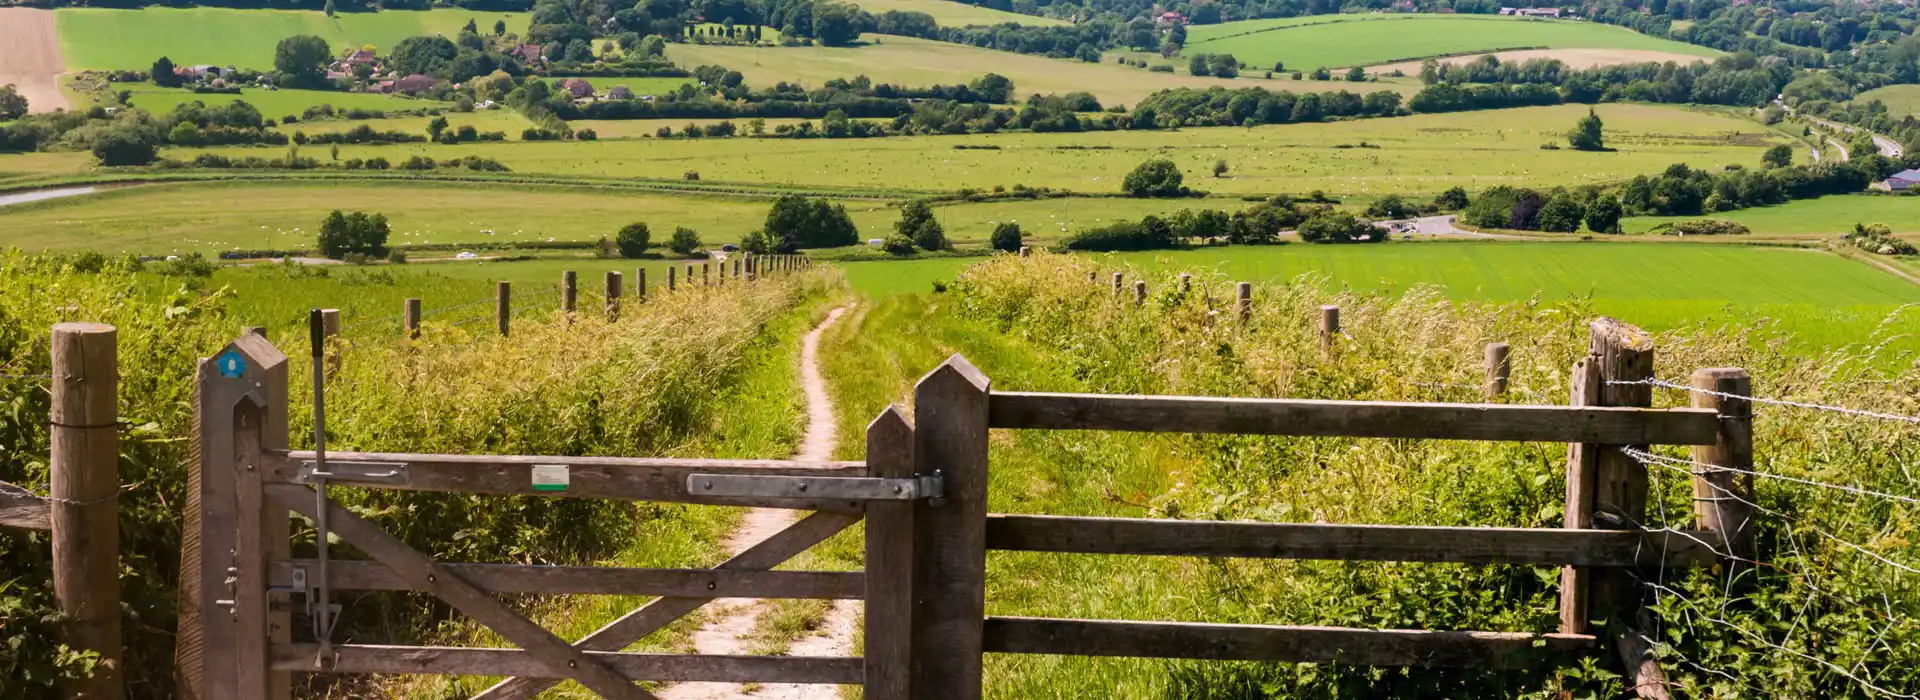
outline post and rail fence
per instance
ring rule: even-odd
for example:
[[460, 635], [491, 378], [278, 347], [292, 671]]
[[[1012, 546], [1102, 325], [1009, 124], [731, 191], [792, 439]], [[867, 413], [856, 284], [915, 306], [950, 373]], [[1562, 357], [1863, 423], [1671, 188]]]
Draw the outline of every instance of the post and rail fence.
[[[1666, 697], [1660, 668], [1630, 629], [1648, 619], [1627, 577], [1640, 567], [1712, 566], [1729, 550], [1752, 556], [1750, 512], [1731, 513], [1725, 500], [1701, 504], [1694, 530], [1641, 529], [1648, 496], [1645, 466], [1622, 452], [1652, 445], [1692, 445], [1698, 462], [1741, 469], [1752, 464], [1750, 412], [1718, 400], [1666, 410], [1649, 409], [1651, 392], [1632, 383], [1652, 376], [1652, 339], [1631, 326], [1604, 318], [1592, 324], [1590, 355], [1579, 362], [1569, 405], [1417, 403], [994, 391], [987, 376], [957, 354], [917, 382], [913, 417], [889, 407], [868, 426], [866, 460], [839, 462], [359, 453], [295, 451], [288, 447], [287, 357], [261, 336], [245, 335], [203, 363], [199, 381], [195, 503], [189, 517], [193, 588], [182, 588], [181, 660], [192, 698], [284, 698], [290, 673], [510, 675], [475, 698], [523, 698], [570, 679], [607, 698], [650, 698], [641, 680], [860, 685], [869, 700], [979, 699], [984, 654], [999, 653], [1454, 667], [1542, 664], [1614, 647], [1643, 697]], [[1191, 521], [988, 512], [989, 433], [998, 429], [1543, 442], [1568, 444], [1566, 526], [1535, 528]], [[1562, 627], [1550, 633], [1358, 628], [987, 616], [987, 551], [1561, 566]], [[343, 506], [315, 496], [319, 487], [649, 501], [811, 510], [783, 531], [709, 570], [572, 567], [434, 561]], [[725, 656], [621, 651], [636, 641], [719, 598], [858, 599], [866, 605], [863, 655], [850, 657]], [[290, 609], [320, 588], [428, 592], [516, 645], [512, 649], [405, 646], [291, 637]], [[496, 593], [660, 595], [579, 641], [562, 639], [494, 598]], [[865, 518], [865, 570], [852, 572], [774, 570], [779, 565]], [[328, 532], [371, 558], [327, 561], [288, 555], [290, 512], [314, 519], [325, 511]], [[1751, 486], [1718, 472], [1698, 474], [1694, 489], [1750, 493]], [[1695, 374], [1699, 384], [1745, 390], [1743, 371], [1714, 369]], [[1629, 633], [1588, 629], [1598, 617], [1628, 621]], [[1488, 375], [1504, 377], [1505, 356], [1488, 351]]]

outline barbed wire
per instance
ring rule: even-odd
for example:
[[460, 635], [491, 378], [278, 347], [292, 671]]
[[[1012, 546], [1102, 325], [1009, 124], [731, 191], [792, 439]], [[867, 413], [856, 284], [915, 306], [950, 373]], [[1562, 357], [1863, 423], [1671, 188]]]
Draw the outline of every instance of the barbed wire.
[[1661, 387], [1726, 398], [1745, 400], [1749, 402], [1831, 412], [1915, 424], [1920, 424], [1920, 416], [1908, 416], [1806, 402], [1740, 395], [1695, 387], [1657, 379], [1642, 379], [1640, 380], [1607, 380], [1608, 385], [1641, 385]]
[[1818, 487], [1915, 504], [1920, 504], [1920, 499], [1842, 484], [1834, 484], [1780, 474], [1704, 463], [1659, 455], [1634, 448], [1622, 446], [1617, 449], [1645, 464], [1652, 460], [1678, 465], [1688, 465], [1696, 468], [1695, 474], [1718, 472], [1726, 472], [1750, 475], [1762, 478], [1774, 479]]
[[28, 496], [54, 504], [59, 504], [78, 507], [88, 506], [118, 499], [122, 494], [144, 485], [144, 481], [123, 485], [117, 488], [111, 494], [91, 499], [72, 499], [53, 497], [50, 492], [50, 487], [36, 490], [0, 482], [0, 493]]
[[0, 379], [11, 379], [52, 380], [56, 376], [49, 374], [16, 374], [0, 373]]

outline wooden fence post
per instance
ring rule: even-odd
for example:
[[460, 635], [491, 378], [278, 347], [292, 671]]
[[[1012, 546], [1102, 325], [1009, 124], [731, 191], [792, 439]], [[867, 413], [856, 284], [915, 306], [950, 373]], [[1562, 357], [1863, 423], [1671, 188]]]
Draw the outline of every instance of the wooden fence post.
[[961, 356], [955, 355], [919, 381], [915, 389], [915, 473], [943, 475], [945, 486], [944, 503], [937, 507], [925, 500], [914, 501], [915, 574], [912, 619], [912, 697], [916, 700], [978, 700], [982, 693], [986, 499], [988, 483], [988, 378]]
[[419, 338], [422, 318], [422, 298], [408, 298], [404, 300], [403, 311], [403, 330], [409, 339], [415, 339]]
[[739, 279], [742, 275], [742, 261], [741, 257], [737, 256], [733, 259], [732, 272], [732, 278]]
[[1484, 392], [1487, 399], [1492, 400], [1506, 393], [1510, 375], [1509, 344], [1502, 342], [1496, 342], [1487, 344], [1484, 351]]
[[52, 371], [50, 436], [50, 514], [55, 600], [67, 619], [61, 629], [61, 642], [75, 650], [99, 653], [99, 663], [91, 677], [64, 682], [64, 693], [68, 698], [115, 699], [122, 697], [122, 649], [119, 576], [118, 495], [117, 331], [114, 326], [90, 323], [61, 323], [53, 327], [51, 346]]
[[1137, 280], [1134, 284], [1134, 305], [1137, 307], [1143, 306], [1147, 295], [1147, 283], [1143, 280]]
[[750, 282], [757, 280], [756, 266], [757, 260], [756, 256], [751, 253], [745, 253], [744, 256], [745, 261], [746, 275], [745, 279]]
[[1239, 320], [1243, 323], [1250, 321], [1252, 309], [1251, 283], [1241, 282], [1236, 284], [1236, 303]]
[[1030, 246], [1021, 246], [1019, 249], [1019, 257], [1025, 258], [1031, 256], [1031, 250]]
[[710, 271], [710, 267], [711, 263], [707, 262], [700, 263], [700, 272], [701, 286], [712, 286], [713, 280]]
[[267, 506], [260, 467], [263, 451], [288, 448], [287, 358], [262, 337], [244, 336], [200, 364], [196, 383], [195, 452], [199, 460], [189, 471], [183, 532], [177, 659], [182, 698], [260, 698], [280, 700], [290, 696], [290, 673], [270, 671], [269, 643], [291, 641], [291, 620], [284, 593], [268, 594], [268, 558], [287, 556], [290, 526], [286, 510]]
[[1122, 292], [1123, 286], [1123, 272], [1112, 272], [1111, 279], [1111, 288], [1113, 293], [1117, 296]]
[[[328, 345], [332, 346], [332, 341], [340, 336], [341, 328], [340, 313], [338, 309], [321, 309], [323, 335]], [[329, 348], [326, 357], [325, 367], [327, 376], [331, 377], [340, 370], [343, 360], [342, 353]]]
[[267, 328], [264, 326], [249, 326], [244, 329], [245, 333], [256, 335], [265, 336], [267, 332]]
[[[1592, 527], [1595, 461], [1600, 445], [1580, 443], [1568, 444], [1566, 498], [1563, 527], [1569, 529], [1586, 529]], [[1585, 568], [1568, 566], [1562, 569], [1560, 596], [1560, 632], [1567, 634], [1586, 634], [1587, 630], [1591, 571]], [[1570, 406], [1598, 406], [1601, 383], [1599, 371], [1593, 357], [1589, 356], [1576, 361], [1570, 377]]]
[[1178, 291], [1180, 295], [1185, 296], [1190, 292], [1191, 286], [1191, 275], [1183, 271], [1178, 277]]
[[[1652, 337], [1639, 328], [1604, 316], [1590, 323], [1590, 360], [1598, 373], [1598, 406], [1649, 408], [1652, 404], [1652, 386], [1640, 382], [1654, 377], [1654, 346]], [[1600, 610], [1608, 619], [1623, 622], [1614, 641], [1627, 671], [1627, 686], [1641, 697], [1667, 698], [1668, 682], [1640, 635], [1645, 629], [1639, 595], [1627, 571], [1610, 569], [1596, 572], [1589, 578], [1588, 611]], [[1648, 497], [1648, 478], [1645, 466], [1614, 445], [1594, 449], [1591, 527], [1603, 529], [1638, 529], [1643, 525]]]
[[606, 319], [610, 321], [617, 320], [620, 310], [620, 298], [623, 285], [621, 272], [608, 270], [605, 274], [604, 290]]
[[[636, 268], [636, 302], [644, 304], [647, 300], [647, 274], [645, 268]], [[669, 267], [670, 275], [673, 268]]]
[[503, 337], [509, 337], [511, 313], [511, 283], [507, 281], [497, 281], [496, 286], [496, 327], [499, 334]]
[[1335, 305], [1323, 305], [1320, 309], [1321, 313], [1319, 327], [1322, 350], [1331, 350], [1335, 347], [1336, 339], [1341, 334], [1340, 315], [1340, 308]]
[[571, 270], [563, 271], [561, 294], [561, 311], [570, 317], [577, 309], [577, 273]]
[[677, 271], [675, 267], [669, 266], [668, 270], [669, 276], [668, 275], [667, 285], [670, 292], [677, 290]]
[[[907, 700], [910, 696], [915, 564], [914, 502], [906, 501], [867, 501], [866, 528], [865, 676], [862, 695], [868, 700]], [[867, 463], [870, 477], [914, 477], [914, 429], [898, 407], [889, 406], [867, 428]]]
[[[1752, 403], [1743, 397], [1751, 395], [1751, 378], [1746, 370], [1737, 368], [1696, 369], [1691, 379], [1693, 407], [1715, 409], [1720, 418], [1720, 432], [1716, 445], [1692, 447], [1692, 460], [1699, 464], [1751, 471], [1753, 463], [1752, 420]], [[1699, 527], [1724, 536], [1728, 554], [1739, 560], [1751, 560], [1755, 555], [1752, 475], [1731, 471], [1696, 472], [1693, 478], [1694, 510]], [[1745, 562], [1733, 561], [1726, 564], [1737, 567]]]

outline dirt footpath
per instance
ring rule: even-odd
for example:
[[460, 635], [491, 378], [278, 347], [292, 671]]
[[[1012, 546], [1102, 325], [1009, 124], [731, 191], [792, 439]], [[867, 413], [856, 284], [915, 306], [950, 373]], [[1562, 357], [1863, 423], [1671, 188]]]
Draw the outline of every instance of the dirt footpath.
[[59, 76], [66, 71], [60, 52], [53, 11], [27, 8], [0, 8], [0, 85], [14, 84], [27, 99], [32, 112], [49, 112], [69, 106], [58, 86]]

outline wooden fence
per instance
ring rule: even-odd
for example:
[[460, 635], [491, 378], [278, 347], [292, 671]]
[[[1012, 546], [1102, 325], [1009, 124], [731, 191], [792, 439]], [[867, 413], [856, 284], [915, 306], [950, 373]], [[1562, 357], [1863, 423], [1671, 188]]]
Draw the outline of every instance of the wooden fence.
[[[637, 680], [858, 684], [871, 700], [980, 698], [985, 653], [1084, 655], [1450, 667], [1537, 664], [1614, 645], [1642, 696], [1665, 697], [1664, 678], [1633, 630], [1646, 619], [1627, 573], [1637, 567], [1706, 565], [1726, 552], [1751, 557], [1748, 514], [1727, 512], [1725, 499], [1700, 501], [1699, 530], [1646, 532], [1647, 475], [1618, 448], [1691, 444], [1702, 463], [1745, 468], [1752, 453], [1745, 411], [1720, 404], [1652, 411], [1647, 386], [1615, 383], [1651, 377], [1653, 347], [1648, 335], [1606, 318], [1593, 323], [1591, 355], [1577, 363], [1571, 405], [1444, 404], [995, 392], [984, 374], [956, 355], [916, 384], [914, 420], [890, 407], [870, 424], [864, 462], [818, 462], [338, 453], [321, 456], [288, 449], [286, 357], [260, 336], [246, 335], [203, 364], [199, 382], [199, 452], [189, 533], [192, 587], [183, 589], [181, 669], [190, 698], [285, 698], [291, 672], [513, 675], [476, 698], [525, 698], [568, 678], [608, 698], [648, 698]], [[988, 513], [989, 430], [1081, 430], [1568, 443], [1566, 527], [1558, 529], [1182, 521]], [[1553, 633], [1375, 629], [985, 616], [988, 550], [1123, 555], [1435, 562], [1563, 566], [1561, 629]], [[331, 487], [655, 501], [814, 510], [780, 533], [711, 569], [594, 568], [438, 562], [318, 494]], [[863, 658], [772, 657], [626, 653], [622, 648], [722, 597], [861, 599], [866, 603]], [[290, 598], [320, 588], [429, 592], [519, 647], [494, 649], [347, 644], [291, 636]], [[565, 641], [494, 599], [497, 593], [660, 595], [581, 640]], [[770, 570], [865, 517], [866, 569], [859, 572]], [[289, 510], [312, 519], [325, 511], [328, 530], [370, 560], [292, 559], [288, 554]], [[1703, 370], [1699, 379], [1717, 387], [1745, 380], [1738, 370]], [[1587, 627], [1597, 617], [1628, 621], [1611, 640]], [[1751, 489], [1716, 472], [1695, 489]]]

